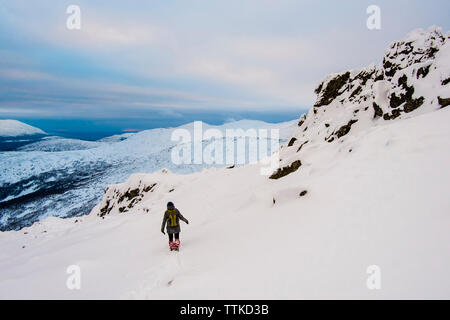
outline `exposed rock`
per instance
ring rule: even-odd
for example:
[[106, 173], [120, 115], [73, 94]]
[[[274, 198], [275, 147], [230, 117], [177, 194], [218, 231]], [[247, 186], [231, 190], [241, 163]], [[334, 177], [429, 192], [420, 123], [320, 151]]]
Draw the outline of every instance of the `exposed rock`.
[[126, 198], [127, 200], [131, 200], [139, 195], [140, 190], [137, 188], [132, 190], [128, 189], [118, 200], [118, 203], [120, 203]]
[[300, 167], [301, 166], [301, 162], [300, 160], [296, 160], [290, 165], [286, 166], [282, 168], [278, 168], [276, 172], [272, 174], [269, 178], [272, 179], [278, 179], [288, 175], [293, 172], [297, 171]]
[[359, 120], [353, 119], [347, 123], [347, 124], [343, 126], [335, 133], [338, 139], [345, 135], [349, 133], [351, 129], [351, 126]]
[[351, 94], [349, 98], [350, 100], [362, 92], [362, 87], [360, 86], [358, 86]]
[[292, 138], [291, 139], [288, 144], [288, 147], [294, 146], [292, 145], [298, 140], [294, 137]]
[[155, 183], [148, 186], [143, 188], [143, 192], [151, 192], [149, 191], [153, 192], [154, 187], [158, 184]]
[[350, 77], [350, 72], [346, 72], [336, 76], [327, 83], [326, 87], [322, 90], [323, 83], [315, 90], [319, 92], [319, 99], [314, 106], [317, 107], [327, 105], [331, 103], [335, 98], [339, 96], [339, 92], [342, 87], [347, 84]]
[[374, 114], [374, 118], [378, 117], [382, 117], [383, 115], [383, 111], [379, 105], [377, 105], [374, 101], [373, 103], [373, 108], [375, 112]]
[[424, 97], [420, 97], [417, 99], [412, 99], [406, 102], [404, 106], [403, 111], [407, 113], [411, 112], [416, 109], [420, 107], [424, 102]]
[[449, 105], [450, 105], [450, 98], [444, 98], [438, 97], [438, 102], [441, 106], [441, 108], [443, 108]]
[[[408, 86], [407, 81], [407, 77], [408, 76], [404, 75], [398, 79], [398, 85], [402, 87], [406, 91], [399, 96], [395, 95], [396, 94], [391, 94], [390, 99], [390, 104], [391, 108], [397, 108], [404, 104], [403, 111], [408, 113], [416, 109], [422, 105], [424, 101], [424, 97], [420, 97], [416, 99], [413, 98], [414, 91], [414, 87]], [[398, 112], [393, 112], [393, 116], [397, 117], [399, 116]], [[393, 119], [391, 115], [390, 119]]]
[[383, 119], [386, 120], [392, 120], [400, 116], [401, 114], [399, 109], [394, 109], [391, 114], [386, 113], [386, 114], [383, 115]]
[[104, 206], [100, 209], [100, 213], [99, 216], [102, 217], [108, 214], [112, 210], [113, 206], [110, 206], [110, 202], [111, 202], [109, 198], [107, 201], [106, 199], [106, 203], [105, 206]]
[[304, 190], [300, 192], [299, 196], [302, 197], [306, 195], [308, 191], [306, 190]]
[[306, 120], [306, 116], [304, 113], [300, 118], [298, 123], [298, 127], [301, 127], [305, 121]]
[[432, 65], [427, 65], [429, 66], [422, 67], [418, 69], [417, 74], [417, 78], [418, 80], [421, 76], [421, 78], [425, 78], [428, 74], [430, 70], [430, 66]]
[[367, 81], [372, 78], [376, 70], [369, 71], [365, 70], [363, 70], [354, 78], [361, 80], [361, 86], [362, 86], [366, 85]]
[[303, 142], [299, 147], [297, 150], [297, 152], [299, 152], [305, 144], [306, 144], [310, 141], [306, 140], [308, 141]]

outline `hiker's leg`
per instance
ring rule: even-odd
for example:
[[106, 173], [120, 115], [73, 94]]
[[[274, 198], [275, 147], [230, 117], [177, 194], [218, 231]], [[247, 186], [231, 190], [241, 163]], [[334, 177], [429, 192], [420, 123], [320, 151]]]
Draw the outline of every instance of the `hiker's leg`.
[[179, 233], [175, 233], [175, 242], [174, 242], [176, 246], [177, 251], [180, 245], [179, 234]]
[[172, 233], [168, 233], [169, 241], [172, 242], [173, 242], [173, 234]]

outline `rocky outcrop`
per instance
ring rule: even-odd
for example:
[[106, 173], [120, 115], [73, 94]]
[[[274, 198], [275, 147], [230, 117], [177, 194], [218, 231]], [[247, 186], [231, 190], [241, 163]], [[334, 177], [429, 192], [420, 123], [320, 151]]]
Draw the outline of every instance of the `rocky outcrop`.
[[[432, 27], [425, 31], [421, 29], [411, 32], [405, 39], [393, 42], [386, 51], [379, 65], [373, 65], [360, 70], [350, 70], [328, 76], [314, 89], [317, 96], [316, 102], [307, 115], [302, 115], [298, 123], [298, 128], [289, 141], [288, 146], [293, 148], [282, 148], [280, 152], [280, 168], [273, 175], [279, 178], [296, 171], [291, 169], [290, 165], [301, 158], [303, 154], [310, 148], [315, 148], [322, 143], [327, 142], [331, 144], [341, 142], [354, 132], [365, 130], [370, 127], [437, 110], [446, 107], [450, 104], [450, 37], [444, 34], [440, 28]], [[309, 142], [305, 148], [305, 141]]]
[[146, 193], [151, 192], [157, 185], [157, 183], [154, 183], [147, 185], [140, 180], [138, 186], [135, 188], [129, 188], [124, 191], [120, 188], [114, 187], [107, 187], [105, 190], [104, 203], [100, 206], [98, 216], [102, 217], [108, 214], [116, 207], [119, 213], [124, 213], [135, 207], [135, 205], [142, 201]]
[[297, 160], [295, 161], [289, 165], [281, 168], [277, 168], [279, 169], [268, 178], [272, 179], [278, 179], [283, 177], [291, 173], [296, 171], [300, 168], [301, 164], [301, 160]]
[[147, 213], [151, 211], [152, 207], [149, 203], [153, 198], [157, 204], [161, 196], [167, 194], [171, 194], [175, 192], [177, 178], [172, 179], [173, 181], [169, 182], [166, 176], [176, 177], [170, 173], [167, 169], [163, 169], [152, 174], [134, 174], [124, 183], [108, 186], [105, 190], [102, 201], [93, 208], [91, 213], [100, 217], [104, 217], [110, 214], [119, 213], [125, 213], [129, 211]]

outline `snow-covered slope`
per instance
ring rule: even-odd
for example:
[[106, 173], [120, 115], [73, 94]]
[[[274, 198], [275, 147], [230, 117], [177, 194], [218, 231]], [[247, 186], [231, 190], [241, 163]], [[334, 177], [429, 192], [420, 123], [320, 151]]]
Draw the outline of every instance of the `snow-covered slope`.
[[[281, 152], [281, 168], [270, 177], [260, 175], [261, 163], [232, 168], [212, 168], [187, 175], [175, 174], [166, 169], [150, 174], [133, 174], [126, 182], [108, 186], [102, 199], [88, 216], [64, 220], [49, 218], [19, 232], [0, 233], [0, 298], [207, 298], [295, 299], [306, 298], [360, 298], [367, 299], [450, 298], [450, 250], [450, 199], [445, 195], [450, 186], [450, 169], [445, 160], [450, 157], [450, 110], [441, 102], [450, 97], [448, 86], [449, 64], [448, 38], [435, 28], [428, 31], [415, 31], [404, 41], [395, 42], [386, 54], [385, 61], [396, 61], [395, 73], [386, 64], [368, 69], [370, 76], [359, 76], [359, 70], [329, 77], [318, 88], [318, 102], [308, 115], [301, 118], [297, 130]], [[166, 201], [173, 201], [190, 223], [182, 226], [181, 252], [168, 253], [167, 238], [159, 232]], [[65, 285], [67, 279], [66, 268], [75, 264], [81, 268], [82, 290], [68, 290]], [[374, 265], [381, 271], [381, 290], [368, 290], [368, 267]], [[425, 76], [417, 70], [428, 63], [430, 67]]]
[[16, 120], [0, 120], [0, 137], [13, 137], [31, 135], [37, 135], [35, 134], [45, 135], [46, 133], [40, 129]]
[[[143, 199], [125, 214], [108, 214], [102, 219], [97, 215], [104, 206], [104, 201], [87, 217], [65, 219], [49, 218], [21, 231], [0, 232], [0, 298], [157, 298], [178, 299], [253, 298], [293, 299], [304, 298], [450, 298], [450, 253], [448, 249], [450, 220], [450, 202], [445, 192], [450, 188], [450, 169], [442, 160], [450, 157], [450, 108], [401, 121], [389, 122], [354, 135], [353, 139], [340, 146], [323, 145], [310, 152], [311, 164], [281, 179], [271, 180], [259, 174], [260, 165], [251, 165], [230, 169], [211, 169], [187, 175], [179, 175], [162, 171], [152, 174], [135, 174], [122, 184], [109, 187], [105, 199], [117, 192], [154, 187], [143, 193]], [[181, 251], [177, 254], [168, 252], [167, 238], [159, 232], [165, 205], [169, 200], [174, 202], [190, 223], [182, 226]], [[66, 270], [71, 264], [81, 267], [81, 290], [68, 290]], [[367, 266], [376, 265], [381, 269], [381, 290], [367, 290]], [[121, 204], [128, 205], [131, 201], [125, 198]], [[306, 189], [306, 196], [298, 196]]]

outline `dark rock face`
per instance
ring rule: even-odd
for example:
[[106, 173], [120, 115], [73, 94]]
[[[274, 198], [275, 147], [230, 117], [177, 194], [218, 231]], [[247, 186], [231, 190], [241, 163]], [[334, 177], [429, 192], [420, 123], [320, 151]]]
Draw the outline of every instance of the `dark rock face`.
[[297, 171], [300, 167], [301, 166], [301, 162], [300, 160], [296, 160], [290, 165], [286, 166], [282, 168], [277, 168], [279, 169], [268, 178], [273, 179], [278, 179], [288, 175], [293, 172]]
[[137, 187], [136, 189], [131, 190], [129, 189], [121, 196], [120, 197], [118, 201], [120, 203], [126, 198], [127, 200], [131, 200], [138, 196], [140, 191]]
[[407, 83], [407, 77], [408, 76], [404, 75], [398, 79], [398, 85], [402, 87], [406, 92], [405, 94], [400, 94], [400, 96], [396, 96], [395, 94], [391, 94], [390, 99], [390, 107], [392, 108], [396, 108], [408, 100], [411, 100], [414, 93], [414, 89], [412, 86], [408, 86]]
[[[424, 102], [424, 97], [420, 97], [416, 99], [413, 98], [414, 91], [415, 91], [413, 86], [408, 86], [407, 80], [407, 76], [404, 75], [398, 79], [398, 85], [406, 92], [399, 95], [401, 96], [394, 95], [396, 94], [391, 94], [390, 99], [390, 107], [394, 109], [399, 107], [404, 104], [403, 110], [401, 111], [408, 113], [416, 109], [421, 106]], [[387, 114], [383, 116], [385, 120], [391, 120], [397, 118], [400, 114], [400, 110], [393, 110], [391, 115]]]
[[386, 120], [391, 120], [395, 119], [401, 115], [401, 113], [399, 109], [394, 109], [391, 114], [386, 113], [386, 114], [383, 115], [383, 119]]
[[417, 72], [417, 79], [421, 78], [425, 78], [428, 74], [430, 70], [430, 65], [427, 65], [429, 66], [419, 68]]
[[351, 119], [347, 124], [343, 126], [335, 133], [338, 139], [345, 135], [349, 133], [351, 129], [351, 126], [359, 120]]
[[110, 200], [107, 200], [105, 206], [100, 209], [100, 213], [99, 216], [102, 217], [108, 214], [112, 210], [112, 206], [110, 206]]
[[152, 184], [148, 186], [143, 188], [143, 192], [149, 192], [153, 190], [153, 189], [156, 185], [156, 183]]
[[438, 103], [440, 104], [441, 108], [441, 109], [448, 106], [449, 104], [450, 106], [450, 98], [444, 98], [438, 97]]
[[352, 98], [356, 97], [355, 96], [360, 94], [362, 90], [362, 88], [363, 87], [359, 86], [351, 93], [353, 94], [351, 94], [349, 99], [352, 100]]
[[392, 78], [394, 76], [398, 69], [398, 66], [389, 61], [385, 59], [384, 58], [383, 63], [384, 73], [386, 77]]
[[338, 130], [334, 132], [329, 136], [325, 138], [325, 142], [326, 141], [330, 143], [334, 141], [336, 137], [338, 139], [346, 135], [350, 132], [352, 125], [359, 121], [356, 119], [352, 119], [345, 125], [341, 126]]
[[374, 118], [378, 117], [382, 117], [383, 115], [383, 111], [374, 101], [373, 106], [373, 108], [375, 112], [374, 114]]
[[322, 91], [323, 84], [322, 82], [315, 91], [320, 93], [321, 91], [322, 95], [321, 98], [316, 102], [315, 107], [318, 107], [330, 104], [335, 98], [339, 96], [341, 88], [348, 83], [350, 76], [350, 72], [345, 72], [345, 73], [338, 75], [327, 83], [326, 87]]
[[406, 102], [404, 106], [403, 111], [407, 113], [411, 112], [416, 109], [420, 107], [424, 102], [424, 97], [420, 97], [416, 99], [412, 99]]
[[364, 70], [360, 72], [355, 78], [360, 80], [361, 82], [361, 86], [365, 86], [368, 80], [372, 78], [374, 75], [376, 71], [375, 70], [371, 71], [368, 71]]
[[299, 147], [297, 150], [297, 152], [299, 152], [305, 144], [306, 144], [310, 141], [306, 140], [308, 141], [303, 142]]
[[288, 147], [290, 147], [294, 145], [295, 141], [296, 141], [298, 140], [294, 137], [292, 138], [291, 139], [288, 144]]
[[301, 127], [302, 126], [306, 119], [306, 115], [304, 113], [300, 118], [300, 119], [298, 123], [298, 127]]

